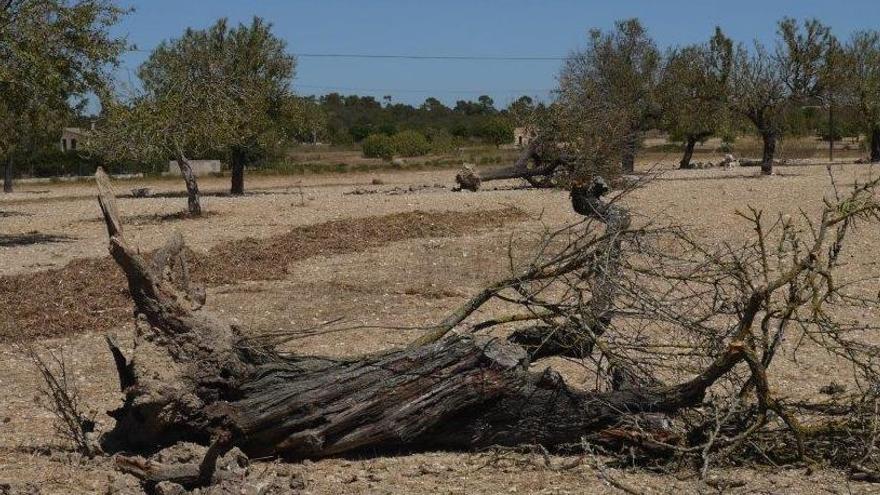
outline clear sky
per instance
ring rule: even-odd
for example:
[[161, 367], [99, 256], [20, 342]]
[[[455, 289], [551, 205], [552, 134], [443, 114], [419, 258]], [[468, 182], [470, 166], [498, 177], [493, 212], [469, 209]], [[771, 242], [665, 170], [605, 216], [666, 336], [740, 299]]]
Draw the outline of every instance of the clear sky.
[[[234, 22], [248, 22], [255, 14], [273, 22], [275, 33], [287, 41], [291, 53], [316, 54], [332, 53], [386, 55], [561, 57], [583, 45], [589, 28], [609, 29], [618, 18], [640, 17], [660, 47], [706, 40], [718, 24], [736, 41], [749, 42], [754, 39], [772, 43], [776, 21], [783, 16], [816, 17], [832, 27], [838, 36], [845, 39], [854, 29], [880, 29], [880, 0], [652, 0], [579, 1], [567, 0], [374, 0], [370, 1], [316, 0], [121, 0], [136, 10], [115, 29], [140, 49], [149, 51], [162, 40], [179, 36], [186, 27], [204, 28], [223, 16]], [[459, 99], [474, 99], [481, 94], [490, 94], [500, 108], [522, 94], [543, 98], [555, 86], [560, 60], [517, 61], [423, 60], [321, 58], [299, 58], [294, 89], [304, 95], [332, 92], [370, 94], [380, 98], [387, 93], [396, 101], [417, 104], [434, 95], [449, 105]], [[117, 77], [124, 80], [149, 54], [140, 51], [127, 53]]]

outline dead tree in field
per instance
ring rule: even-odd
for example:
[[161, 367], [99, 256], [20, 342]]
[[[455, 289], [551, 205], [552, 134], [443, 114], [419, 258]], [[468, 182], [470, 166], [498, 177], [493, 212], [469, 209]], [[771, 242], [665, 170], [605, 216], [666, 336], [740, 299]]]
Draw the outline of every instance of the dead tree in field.
[[455, 180], [460, 190], [478, 191], [482, 182], [511, 179], [524, 179], [532, 186], [537, 188], [550, 187], [555, 187], [558, 174], [570, 169], [573, 162], [573, 158], [555, 150], [551, 151], [548, 147], [553, 145], [535, 138], [523, 151], [513, 165], [492, 170], [479, 175], [472, 167], [467, 166], [457, 174]]
[[[186, 275], [182, 236], [175, 236], [148, 261], [127, 243], [106, 177], [99, 173], [100, 201], [110, 238], [110, 252], [127, 277], [137, 321], [133, 356], [127, 357], [111, 344], [125, 400], [112, 414], [117, 423], [103, 438], [104, 449], [149, 452], [186, 440], [211, 445], [202, 464], [184, 469], [121, 456], [119, 466], [151, 482], [170, 479], [191, 484], [207, 483], [218, 455], [235, 446], [252, 456], [319, 457], [368, 449], [419, 448], [473, 449], [495, 445], [539, 444], [559, 449], [587, 440], [606, 445], [630, 444], [654, 453], [706, 456], [775, 434], [774, 449], [794, 438], [796, 455], [805, 456], [812, 447], [823, 456], [827, 431], [866, 431], [867, 391], [848, 409], [825, 403], [789, 404], [768, 387], [768, 372], [786, 333], [801, 330], [808, 339], [824, 331], [822, 345], [846, 359], [867, 382], [876, 381], [876, 349], [849, 335], [874, 328], [837, 323], [830, 317], [832, 302], [864, 304], [867, 298], [848, 293], [833, 275], [846, 235], [859, 220], [878, 220], [880, 205], [873, 194], [877, 181], [858, 188], [850, 197], [829, 202], [819, 222], [800, 231], [787, 219], [768, 227], [757, 211], [746, 216], [756, 229], [756, 240], [738, 249], [730, 247], [714, 252], [695, 243], [678, 229], [648, 225], [634, 227], [630, 213], [619, 204], [620, 197], [602, 199], [608, 189], [601, 180], [572, 189], [572, 206], [586, 218], [583, 222], [543, 234], [534, 257], [512, 264], [519, 266], [511, 276], [485, 288], [408, 347], [362, 358], [339, 359], [283, 354], [274, 344], [297, 335], [281, 332], [260, 338], [209, 314]], [[588, 391], [572, 387], [554, 370], [530, 371], [532, 361], [548, 355], [578, 356], [597, 372], [597, 385]], [[507, 304], [520, 310], [503, 317], [467, 323], [482, 306], [491, 303]], [[876, 468], [873, 438], [846, 451], [850, 453], [863, 447], [861, 465]], [[508, 339], [483, 333], [513, 326]], [[819, 415], [820, 423], [804, 425], [806, 411]], [[645, 414], [665, 415], [666, 421], [650, 422]], [[733, 398], [738, 406], [724, 408]]]

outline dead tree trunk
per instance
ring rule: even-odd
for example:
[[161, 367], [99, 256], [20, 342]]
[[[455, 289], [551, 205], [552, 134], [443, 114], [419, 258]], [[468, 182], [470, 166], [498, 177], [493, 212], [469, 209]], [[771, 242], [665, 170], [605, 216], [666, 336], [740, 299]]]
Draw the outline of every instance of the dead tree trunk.
[[604, 334], [611, 320], [614, 309], [615, 297], [618, 291], [617, 281], [620, 275], [621, 249], [623, 234], [630, 226], [631, 218], [627, 210], [617, 205], [604, 202], [601, 198], [609, 189], [603, 180], [597, 179], [591, 185], [573, 187], [571, 193], [572, 207], [578, 214], [596, 219], [605, 224], [606, 234], [598, 247], [589, 268], [592, 273], [589, 281], [591, 298], [587, 305], [588, 313], [585, 317], [567, 321], [560, 325], [539, 325], [515, 331], [507, 339], [525, 347], [533, 359], [551, 356], [562, 356], [584, 358], [592, 354], [596, 338]]
[[565, 165], [567, 160], [564, 156], [544, 161], [541, 152], [541, 146], [537, 140], [533, 140], [530, 144], [520, 155], [515, 163], [511, 166], [505, 167], [487, 172], [482, 175], [477, 174], [473, 169], [467, 168], [459, 173], [456, 177], [457, 186], [463, 190], [477, 191], [482, 183], [488, 181], [520, 178], [527, 180], [533, 187], [547, 187], [551, 185], [550, 179], [558, 168]]
[[[707, 388], [744, 358], [740, 347], [732, 346], [695, 378], [674, 386], [643, 386], [608, 392], [582, 392], [569, 387], [555, 371], [529, 372], [530, 358], [521, 346], [494, 337], [443, 333], [401, 350], [355, 359], [334, 359], [280, 355], [270, 347], [253, 343], [241, 329], [207, 313], [186, 275], [182, 236], [175, 236], [148, 261], [126, 242], [108, 179], [101, 169], [97, 175], [101, 207], [110, 238], [110, 254], [124, 272], [135, 308], [136, 326], [133, 356], [127, 357], [109, 341], [125, 398], [122, 406], [111, 413], [117, 424], [102, 440], [105, 450], [154, 451], [183, 440], [213, 444], [201, 467], [209, 466], [224, 451], [237, 446], [250, 456], [319, 457], [366, 449], [480, 448], [492, 445], [542, 444], [550, 448], [575, 442], [612, 424], [629, 414], [647, 412], [665, 413], [700, 403]], [[596, 185], [573, 195], [574, 207], [585, 214], [604, 216], [610, 228], [625, 228], [629, 215], [597, 200], [604, 190]], [[594, 293], [596, 329], [610, 316], [604, 313], [613, 294]], [[468, 316], [466, 311], [452, 315], [447, 330]], [[155, 480], [174, 478], [153, 472], [143, 475]], [[190, 469], [183, 475], [192, 482]]]
[[177, 162], [187, 188], [188, 204], [188, 213], [195, 216], [201, 215], [202, 211], [200, 203], [200, 194], [196, 178], [189, 161], [181, 150], [177, 150]]
[[639, 147], [639, 142], [642, 134], [637, 129], [629, 132], [623, 147], [621, 161], [623, 174], [630, 174], [634, 172], [636, 154]]

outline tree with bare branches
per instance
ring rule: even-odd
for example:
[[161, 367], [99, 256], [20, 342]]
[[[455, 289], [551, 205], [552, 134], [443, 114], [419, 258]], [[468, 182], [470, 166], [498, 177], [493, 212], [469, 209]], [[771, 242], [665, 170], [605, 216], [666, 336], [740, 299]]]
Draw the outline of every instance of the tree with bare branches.
[[[119, 467], [151, 483], [170, 480], [191, 485], [206, 484], [219, 456], [235, 446], [251, 456], [320, 457], [369, 448], [472, 449], [495, 445], [539, 444], [551, 449], [579, 448], [585, 442], [632, 458], [692, 460], [704, 467], [729, 459], [824, 459], [870, 477], [880, 464], [871, 430], [877, 416], [878, 351], [864, 336], [880, 329], [845, 317], [853, 309], [876, 303], [875, 280], [850, 280], [839, 269], [848, 234], [862, 224], [880, 222], [879, 178], [828, 198], [816, 219], [767, 218], [754, 208], [740, 213], [755, 234], [741, 245], [705, 246], [680, 227], [634, 217], [624, 205], [627, 190], [612, 196], [602, 179], [572, 188], [571, 203], [584, 221], [539, 233], [534, 253], [511, 257], [513, 273], [478, 292], [407, 347], [361, 358], [337, 359], [280, 352], [278, 344], [334, 328], [252, 334], [211, 314], [186, 275], [182, 236], [175, 236], [149, 260], [127, 242], [107, 178], [99, 173], [100, 201], [110, 238], [110, 252], [127, 277], [138, 328], [132, 357], [111, 345], [125, 401], [113, 414], [116, 427], [102, 439], [105, 450], [148, 453], [183, 440], [210, 445], [201, 464], [171, 466], [140, 457], [118, 456]], [[843, 360], [861, 385], [854, 393], [827, 401], [797, 401], [772, 388], [774, 365], [787, 341], [806, 340]], [[531, 365], [553, 355], [577, 359], [596, 374], [595, 384], [585, 390], [572, 385], [550, 367], [533, 373]], [[491, 304], [508, 309], [488, 321], [477, 318], [478, 310]]]
[[802, 28], [794, 19], [786, 18], [778, 23], [779, 40], [773, 53], [757, 40], [751, 50], [739, 44], [734, 53], [728, 100], [732, 109], [746, 118], [753, 124], [763, 141], [761, 172], [766, 175], [772, 174], [777, 143], [784, 133], [787, 114], [793, 109], [823, 95], [825, 91], [825, 69], [829, 56], [835, 48], [836, 44], [829, 28], [815, 19], [804, 21]]
[[685, 147], [679, 168], [689, 168], [695, 145], [715, 134], [726, 124], [727, 86], [731, 70], [733, 53], [733, 42], [723, 34], [720, 28], [716, 27], [715, 35], [706, 43], [671, 50], [666, 56], [657, 91], [657, 97], [660, 108], [660, 125], [672, 138], [683, 140]]
[[870, 162], [875, 163], [880, 162], [880, 31], [863, 31], [854, 34], [844, 49], [844, 63], [841, 69], [842, 73], [845, 77], [845, 92], [853, 105], [858, 111], [863, 129], [869, 137], [870, 149]]

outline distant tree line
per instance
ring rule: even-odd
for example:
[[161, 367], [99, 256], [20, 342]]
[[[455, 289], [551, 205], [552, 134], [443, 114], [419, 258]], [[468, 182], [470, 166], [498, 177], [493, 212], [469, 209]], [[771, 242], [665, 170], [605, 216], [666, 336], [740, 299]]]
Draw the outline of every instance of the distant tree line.
[[[393, 103], [391, 96], [385, 96], [382, 102], [371, 96], [344, 95], [335, 92], [320, 96], [302, 97], [303, 104], [310, 107], [310, 126], [305, 126], [297, 137], [300, 142], [317, 141], [340, 145], [359, 143], [371, 135], [392, 136], [404, 130], [416, 131], [429, 138], [436, 136], [441, 139], [454, 138], [468, 140], [477, 140], [495, 144], [505, 144], [513, 141], [513, 123], [510, 117], [509, 108], [497, 109], [492, 98], [487, 95], [481, 95], [474, 101], [460, 100], [452, 107], [448, 107], [435, 97], [429, 97], [418, 107], [402, 103]], [[534, 102], [529, 96], [523, 96], [511, 105], [533, 106]]]

